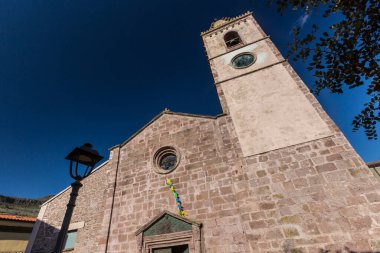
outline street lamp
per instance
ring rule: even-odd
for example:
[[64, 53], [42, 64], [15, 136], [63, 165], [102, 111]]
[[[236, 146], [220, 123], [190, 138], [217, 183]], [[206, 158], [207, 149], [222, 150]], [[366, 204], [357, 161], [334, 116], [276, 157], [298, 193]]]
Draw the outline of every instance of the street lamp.
[[90, 175], [94, 168], [96, 163], [100, 161], [103, 157], [99, 155], [97, 151], [92, 149], [92, 145], [90, 143], [86, 143], [79, 148], [77, 147], [66, 156], [66, 159], [70, 161], [70, 176], [76, 181], [71, 184], [72, 188], [72, 191], [70, 195], [70, 199], [67, 205], [67, 208], [57, 240], [54, 251], [54, 253], [61, 253], [64, 241], [67, 234], [68, 229], [72, 215], [75, 204], [76, 199], [79, 190], [82, 185], [80, 181]]

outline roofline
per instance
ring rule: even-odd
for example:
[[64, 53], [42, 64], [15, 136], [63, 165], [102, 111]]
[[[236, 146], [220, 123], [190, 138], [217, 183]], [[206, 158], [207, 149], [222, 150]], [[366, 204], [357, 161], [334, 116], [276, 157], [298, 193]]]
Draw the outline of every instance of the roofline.
[[[72, 187], [70, 186], [67, 187], [52, 197], [42, 204], [40, 205], [43, 206], [49, 203], [59, 196], [65, 192]], [[97, 171], [102, 167], [107, 164], [109, 160], [106, 160], [106, 161], [102, 163], [102, 164], [98, 166], [93, 170], [89, 176], [90, 176]]]
[[380, 167], [380, 160], [376, 161], [366, 163], [369, 168]]
[[28, 216], [22, 216], [7, 214], [0, 214], [0, 220], [6, 220], [22, 222], [27, 222], [32, 223], [36, 222], [37, 218]]
[[111, 147], [109, 150], [110, 151], [116, 148], [119, 148], [124, 146], [140, 133], [150, 125], [157, 120], [162, 116], [165, 114], [181, 116], [188, 117], [193, 117], [209, 119], [215, 120], [216, 119], [226, 115], [228, 115], [224, 113], [213, 116], [207, 115], [193, 114], [187, 113], [173, 112], [167, 109], [166, 109], [160, 113], [151, 120], [127, 139], [127, 140], [122, 143]]

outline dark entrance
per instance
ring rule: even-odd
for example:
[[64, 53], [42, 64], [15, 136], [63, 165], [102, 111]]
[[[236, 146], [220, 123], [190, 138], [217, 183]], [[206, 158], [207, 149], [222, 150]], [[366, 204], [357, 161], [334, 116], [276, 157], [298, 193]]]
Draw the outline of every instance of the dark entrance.
[[187, 253], [189, 252], [188, 245], [181, 245], [179, 246], [175, 246], [166, 248], [154, 249], [153, 248], [153, 253]]

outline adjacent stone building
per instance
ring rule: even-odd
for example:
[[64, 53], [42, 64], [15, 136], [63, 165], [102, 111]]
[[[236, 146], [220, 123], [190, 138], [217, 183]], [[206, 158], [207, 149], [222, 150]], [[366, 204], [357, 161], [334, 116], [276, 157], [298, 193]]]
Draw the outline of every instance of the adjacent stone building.
[[[215, 116], [194, 115], [164, 111], [126, 141], [110, 149], [109, 159], [83, 181], [69, 230], [69, 245], [65, 251], [88, 253], [148, 252], [152, 253], [177, 252], [203, 253], [262, 252], [318, 252], [322, 249], [331, 250], [380, 251], [380, 184], [366, 165], [289, 64], [282, 56], [254, 19], [250, 12], [236, 18], [217, 20], [202, 36], [216, 88], [223, 110], [222, 114]], [[69, 196], [70, 191], [66, 189], [51, 199], [42, 206], [27, 252], [50, 253], [53, 249]]]

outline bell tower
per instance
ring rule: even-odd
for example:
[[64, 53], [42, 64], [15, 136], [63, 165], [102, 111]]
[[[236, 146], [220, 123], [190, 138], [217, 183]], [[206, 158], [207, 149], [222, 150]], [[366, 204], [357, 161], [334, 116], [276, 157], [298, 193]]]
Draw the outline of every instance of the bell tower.
[[255, 20], [250, 12], [234, 18], [224, 18], [214, 22], [209, 30], [201, 34], [206, 50], [207, 56], [223, 111], [231, 116], [245, 157], [254, 155], [318, 139], [333, 135], [326, 122], [321, 118], [321, 114], [317, 110], [317, 102], [306, 86], [277, 49]]

